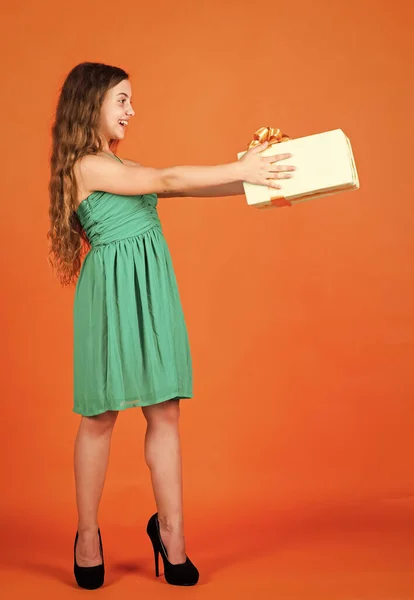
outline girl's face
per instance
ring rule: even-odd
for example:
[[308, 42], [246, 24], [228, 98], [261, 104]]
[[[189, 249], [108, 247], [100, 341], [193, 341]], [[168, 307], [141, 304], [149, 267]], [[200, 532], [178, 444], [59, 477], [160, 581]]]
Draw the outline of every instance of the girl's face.
[[125, 79], [117, 85], [107, 91], [101, 108], [100, 119], [100, 132], [108, 143], [110, 139], [122, 140], [125, 136], [127, 127], [129, 126], [129, 119], [136, 114], [131, 104], [132, 92], [131, 85], [129, 80]]

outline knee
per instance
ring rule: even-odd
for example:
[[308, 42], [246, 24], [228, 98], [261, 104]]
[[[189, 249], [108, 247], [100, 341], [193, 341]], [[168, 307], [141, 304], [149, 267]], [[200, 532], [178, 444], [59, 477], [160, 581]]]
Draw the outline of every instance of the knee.
[[180, 417], [180, 408], [179, 399], [172, 399], [158, 404], [146, 407], [143, 407], [143, 413], [147, 421], [148, 425], [152, 426], [163, 425], [177, 425]]
[[82, 425], [87, 429], [89, 433], [96, 435], [106, 435], [111, 434], [115, 424], [118, 415], [118, 411], [107, 411], [107, 412], [97, 415], [89, 417], [82, 417]]

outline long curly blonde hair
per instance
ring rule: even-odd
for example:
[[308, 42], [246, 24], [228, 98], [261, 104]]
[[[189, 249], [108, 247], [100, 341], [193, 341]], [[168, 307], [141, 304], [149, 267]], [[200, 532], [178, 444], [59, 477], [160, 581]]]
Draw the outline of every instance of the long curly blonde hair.
[[[107, 91], [129, 77], [123, 69], [99, 63], [84, 62], [73, 68], [68, 75], [61, 89], [52, 130], [52, 149], [50, 161], [50, 175], [49, 188], [50, 204], [49, 208], [50, 228], [46, 236], [50, 241], [49, 262], [58, 275], [63, 286], [76, 282], [80, 270], [82, 258], [91, 246], [76, 213], [78, 201], [78, 192], [74, 169], [75, 162], [86, 154], [96, 154], [104, 149], [98, 131], [101, 107]], [[110, 140], [109, 145], [111, 151], [116, 152], [118, 140]]]

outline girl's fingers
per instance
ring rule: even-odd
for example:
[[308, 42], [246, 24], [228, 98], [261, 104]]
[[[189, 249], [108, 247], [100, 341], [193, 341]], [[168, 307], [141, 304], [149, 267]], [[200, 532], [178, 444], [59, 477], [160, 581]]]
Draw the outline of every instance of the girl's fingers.
[[284, 159], [292, 157], [292, 154], [290, 153], [287, 153], [283, 154], [278, 154], [267, 157], [263, 157], [263, 160], [265, 160], [270, 163], [276, 162], [280, 160], [284, 160]]
[[272, 171], [270, 172], [269, 173], [269, 178], [272, 179], [283, 179], [292, 178], [293, 175], [290, 173], [285, 173]]
[[296, 169], [296, 167], [289, 165], [285, 165], [281, 166], [271, 165], [269, 168], [269, 172], [295, 171]]
[[260, 144], [249, 149], [250, 154], [254, 154], [262, 152], [268, 146], [268, 142], [263, 142], [265, 143]]

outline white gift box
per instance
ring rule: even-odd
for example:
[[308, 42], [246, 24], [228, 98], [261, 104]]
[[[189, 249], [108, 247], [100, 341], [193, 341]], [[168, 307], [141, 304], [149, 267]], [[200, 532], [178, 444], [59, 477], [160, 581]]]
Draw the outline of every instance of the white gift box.
[[[277, 165], [292, 165], [296, 167], [291, 179], [276, 179], [275, 181], [281, 186], [281, 190], [244, 182], [243, 185], [248, 205], [263, 208], [291, 205], [323, 196], [331, 195], [343, 191], [359, 189], [359, 180], [350, 141], [341, 129], [337, 129], [322, 133], [280, 142], [267, 147], [261, 154], [267, 156], [278, 154], [291, 153], [293, 157], [277, 161]], [[239, 160], [247, 151], [238, 153]]]

